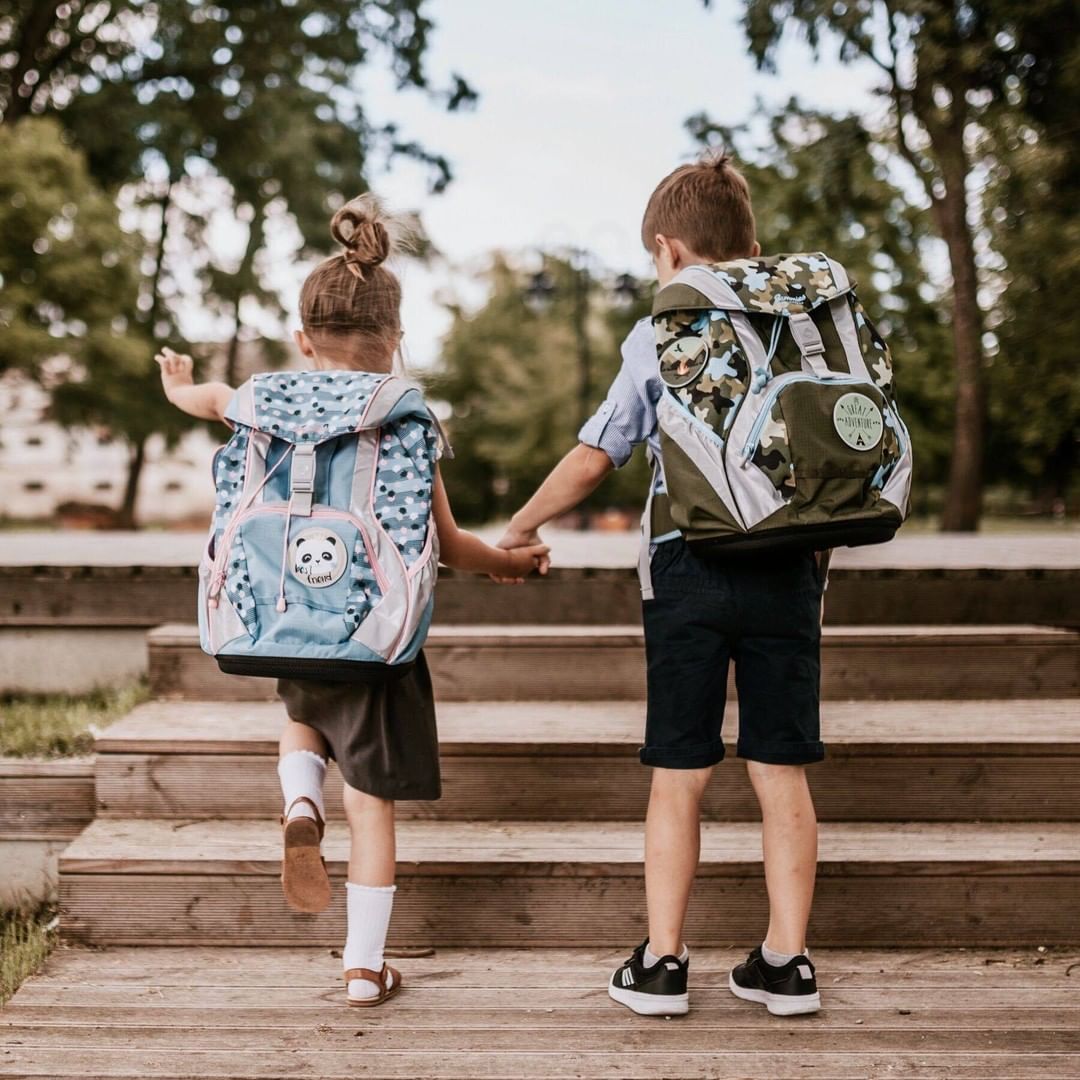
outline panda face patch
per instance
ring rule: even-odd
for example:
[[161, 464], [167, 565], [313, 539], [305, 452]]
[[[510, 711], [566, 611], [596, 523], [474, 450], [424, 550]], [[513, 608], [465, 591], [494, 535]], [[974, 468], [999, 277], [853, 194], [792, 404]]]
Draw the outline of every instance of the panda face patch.
[[337, 582], [345, 572], [347, 561], [344, 543], [336, 533], [322, 528], [308, 528], [299, 533], [290, 544], [288, 555], [289, 565], [293, 576], [306, 586], [313, 588], [325, 588]]

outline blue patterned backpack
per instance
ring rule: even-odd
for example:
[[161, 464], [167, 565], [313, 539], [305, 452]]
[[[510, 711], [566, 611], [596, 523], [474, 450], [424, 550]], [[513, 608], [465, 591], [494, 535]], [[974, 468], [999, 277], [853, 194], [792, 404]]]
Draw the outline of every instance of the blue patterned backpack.
[[199, 576], [199, 620], [201, 644], [226, 673], [333, 681], [365, 681], [405, 670], [419, 653], [430, 623], [438, 559], [437, 537], [431, 513], [434, 473], [441, 440], [438, 424], [416, 387], [396, 376], [337, 370], [257, 374], [237, 390], [225, 415], [235, 432], [215, 456], [216, 507]]

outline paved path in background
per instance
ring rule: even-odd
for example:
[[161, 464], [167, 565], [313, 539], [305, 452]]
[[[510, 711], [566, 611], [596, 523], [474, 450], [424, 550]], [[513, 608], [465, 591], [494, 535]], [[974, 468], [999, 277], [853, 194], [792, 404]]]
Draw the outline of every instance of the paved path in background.
[[[1035, 567], [1058, 569], [1080, 569], [1080, 529], [1062, 529], [1060, 533], [1017, 533], [965, 534], [919, 533], [900, 536], [888, 544], [838, 550], [834, 562], [835, 567], [916, 569], [926, 567], [949, 569], [987, 568], [1012, 569]], [[9, 532], [0, 534], [0, 566], [68, 566], [184, 566], [196, 564], [206, 534], [186, 532]], [[565, 567], [628, 568], [637, 564], [638, 538], [636, 533], [584, 532], [553, 529], [543, 531], [546, 541], [552, 546], [554, 565]], [[502, 532], [498, 527], [476, 530], [493, 543]]]

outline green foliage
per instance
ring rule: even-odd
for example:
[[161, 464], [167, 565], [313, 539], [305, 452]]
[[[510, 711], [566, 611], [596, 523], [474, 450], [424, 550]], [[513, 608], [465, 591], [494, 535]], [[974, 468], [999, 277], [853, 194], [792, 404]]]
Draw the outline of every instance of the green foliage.
[[36, 973], [44, 963], [58, 940], [57, 923], [53, 910], [47, 907], [31, 910], [14, 910], [0, 912], [0, 1006], [4, 1005], [27, 977]]
[[[432, 191], [441, 191], [452, 177], [446, 158], [405, 137], [394, 123], [367, 116], [358, 86], [359, 69], [372, 64], [388, 67], [399, 89], [415, 88], [449, 111], [471, 105], [476, 95], [460, 76], [452, 75], [447, 86], [433, 86], [423, 65], [433, 23], [426, 17], [427, 0], [294, 0], [278, 4], [253, 0], [222, 5], [198, 0], [131, 0], [103, 5], [71, 0], [62, 4], [18, 1], [0, 4], [0, 45], [7, 59], [0, 69], [0, 130], [20, 131], [40, 113], [55, 116], [89, 163], [79, 168], [141, 212], [141, 227], [148, 238], [138, 296], [128, 288], [99, 288], [101, 275], [87, 277], [86, 289], [129, 336], [86, 343], [77, 377], [56, 390], [55, 416], [64, 423], [97, 423], [128, 440], [132, 451], [123, 515], [130, 518], [147, 436], [160, 432], [171, 440], [194, 423], [164, 403], [152, 354], [155, 340], [184, 348], [175, 322], [178, 305], [194, 284], [203, 307], [232, 329], [226, 378], [235, 379], [240, 342], [282, 325], [285, 312], [267, 271], [267, 237], [285, 222], [296, 225], [302, 239], [294, 258], [305, 259], [329, 250], [328, 219], [341, 202], [365, 189], [370, 160], [409, 157], [428, 167]], [[223, 216], [248, 227], [238, 261], [215, 251], [212, 241]], [[16, 342], [25, 363], [40, 372], [52, 356], [51, 342]], [[27, 282], [27, 308], [52, 301], [52, 293]], [[268, 361], [285, 354], [268, 342]], [[30, 180], [25, 171], [17, 180], [19, 192]]]
[[[1064, 0], [1027, 4], [1012, 0], [967, 0], [955, 5], [919, 0], [876, 0], [838, 5], [830, 0], [745, 0], [743, 24], [754, 56], [762, 68], [775, 71], [779, 43], [789, 36], [802, 36], [816, 55], [834, 48], [841, 61], [869, 61], [881, 74], [878, 90], [886, 107], [883, 127], [868, 131], [868, 150], [891, 178], [909, 172], [921, 185], [929, 205], [929, 226], [947, 245], [955, 288], [941, 300], [952, 310], [954, 378], [945, 376], [943, 343], [926, 325], [913, 329], [917, 352], [932, 361], [924, 376], [902, 368], [899, 386], [905, 401], [914, 380], [920, 466], [927, 465], [926, 447], [931, 448], [931, 476], [938, 476], [952, 420], [943, 413], [944, 395], [965, 386], [969, 404], [957, 411], [953, 452], [992, 481], [1024, 485], [1047, 501], [1063, 498], [1074, 482], [1080, 436], [1080, 395], [1070, 348], [1080, 315], [1075, 204], [1080, 193], [1080, 151], [1075, 135], [1075, 113], [1080, 94], [1080, 43], [1063, 28], [1075, 23], [1075, 2]], [[960, 469], [951, 475], [959, 490], [980, 480]], [[989, 417], [985, 455], [971, 449], [982, 441], [983, 401]], [[994, 334], [988, 350], [978, 336], [984, 326]], [[893, 214], [882, 233], [899, 225]]]
[[117, 208], [89, 176], [83, 155], [72, 147], [55, 119], [30, 119], [15, 127], [0, 126], [0, 156], [5, 164], [0, 177], [0, 277], [3, 289], [0, 299], [0, 370], [19, 367], [33, 372], [43, 359], [62, 355], [75, 365], [90, 364], [99, 352], [114, 353], [123, 366], [141, 346], [127, 335], [136, 300], [139, 244], [119, 228]]
[[60, 757], [84, 755], [92, 752], [95, 734], [148, 698], [147, 691], [141, 684], [100, 690], [85, 695], [6, 695], [0, 699], [0, 755], [23, 757]]
[[[574, 446], [582, 418], [580, 359], [574, 319], [577, 288], [585, 287], [586, 279], [566, 260], [551, 257], [546, 264], [556, 286], [550, 308], [541, 314], [531, 311], [525, 302], [526, 279], [503, 256], [497, 256], [486, 277], [491, 291], [485, 305], [474, 314], [452, 306], [453, 321], [442, 350], [440, 369], [427, 381], [430, 394], [453, 404], [453, 415], [448, 426], [456, 457], [443, 468], [454, 512], [464, 520], [476, 522], [507, 515], [525, 501], [559, 459]], [[643, 303], [625, 311], [612, 307], [599, 283], [589, 285], [589, 315], [586, 322], [590, 356], [589, 413], [599, 404], [620, 363], [618, 345], [638, 317], [645, 313]], [[591, 505], [640, 504], [647, 485], [642, 455], [632, 465], [616, 473], [593, 498]]]

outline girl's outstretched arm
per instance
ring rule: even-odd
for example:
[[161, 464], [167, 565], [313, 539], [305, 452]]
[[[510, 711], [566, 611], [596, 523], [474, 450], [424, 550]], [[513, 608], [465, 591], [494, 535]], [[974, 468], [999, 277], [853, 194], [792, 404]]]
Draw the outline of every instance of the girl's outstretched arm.
[[470, 532], [460, 529], [455, 522], [441, 474], [436, 466], [433, 496], [433, 512], [440, 548], [440, 561], [448, 567], [468, 571], [486, 573], [503, 583], [519, 583], [534, 570], [546, 575], [549, 562], [548, 557], [549, 548], [541, 544], [534, 544], [510, 550], [503, 550], [492, 547]]
[[193, 362], [190, 356], [179, 354], [165, 346], [155, 357], [161, 369], [162, 384], [168, 400], [183, 411], [200, 419], [222, 420], [234, 391], [227, 384], [220, 382], [195, 384], [193, 378]]

